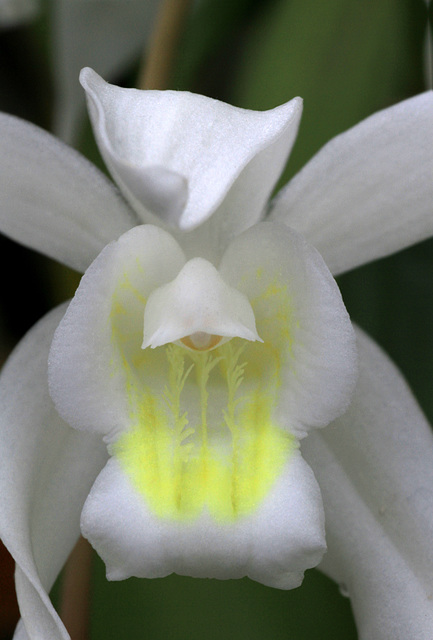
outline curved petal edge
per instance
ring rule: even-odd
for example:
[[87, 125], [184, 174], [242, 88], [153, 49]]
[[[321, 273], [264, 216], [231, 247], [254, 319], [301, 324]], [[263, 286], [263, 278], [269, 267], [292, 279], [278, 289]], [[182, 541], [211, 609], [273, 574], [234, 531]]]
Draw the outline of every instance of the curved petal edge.
[[303, 442], [303, 454], [313, 469], [320, 485], [324, 501], [328, 550], [320, 568], [338, 583], [351, 599], [361, 640], [429, 640], [433, 633], [433, 553], [432, 549], [433, 521], [433, 434], [399, 371], [370, 339], [358, 330], [360, 362], [360, 376], [352, 404], [346, 414], [322, 431], [313, 433]]
[[375, 259], [385, 256], [433, 235], [433, 91], [428, 91], [377, 113], [330, 141], [313, 158], [278, 194], [273, 204], [272, 219], [283, 221], [301, 233], [321, 252], [331, 271], [335, 275]]

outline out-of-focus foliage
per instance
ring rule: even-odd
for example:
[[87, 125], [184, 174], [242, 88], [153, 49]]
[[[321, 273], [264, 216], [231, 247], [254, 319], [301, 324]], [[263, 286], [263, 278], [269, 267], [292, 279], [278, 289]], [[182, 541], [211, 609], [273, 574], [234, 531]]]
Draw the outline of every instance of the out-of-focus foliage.
[[[232, 90], [235, 102], [248, 108], [263, 109], [275, 106], [297, 94], [305, 100], [301, 132], [289, 166], [291, 174], [308, 160], [319, 147], [332, 137], [374, 112], [423, 89], [423, 43], [426, 20], [425, 6], [421, 0], [383, 0], [359, 2], [344, 0], [328, 0], [322, 3], [315, 0], [278, 0], [268, 9], [264, 6], [246, 33], [243, 50], [233, 80]], [[287, 171], [282, 180], [287, 181]]]

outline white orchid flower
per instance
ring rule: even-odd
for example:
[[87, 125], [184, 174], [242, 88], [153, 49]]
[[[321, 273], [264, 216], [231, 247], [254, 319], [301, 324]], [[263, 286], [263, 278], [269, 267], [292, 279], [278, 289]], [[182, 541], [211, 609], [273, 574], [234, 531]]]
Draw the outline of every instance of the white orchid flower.
[[[0, 228], [8, 235], [86, 273], [70, 306], [53, 311], [30, 332], [7, 362], [1, 381], [1, 412], [0, 535], [17, 561], [17, 589], [23, 618], [15, 637], [54, 639], [68, 637], [47, 595], [81, 527], [106, 563], [109, 578], [179, 574], [225, 578], [247, 575], [266, 584], [288, 589], [299, 584], [304, 570], [319, 563], [325, 547], [320, 492], [312, 471], [301, 456], [298, 444], [308, 433], [338, 418], [347, 408], [356, 379], [354, 335], [335, 283], [319, 253], [307, 241], [315, 242], [335, 274], [431, 235], [433, 94], [426, 93], [373, 116], [328, 144], [281, 192], [263, 223], [267, 202], [293, 144], [302, 111], [299, 98], [268, 112], [250, 112], [187, 93], [135, 91], [110, 86], [88, 68], [81, 74], [99, 147], [122, 193], [82, 157], [46, 133], [11, 116], [2, 115]], [[396, 374], [361, 337], [361, 380], [350, 410], [305, 449], [323, 487], [331, 542], [325, 569], [354, 594], [362, 637], [401, 638], [417, 616], [416, 638], [427, 638], [433, 621], [428, 592], [430, 545], [421, 522], [416, 544], [405, 544], [406, 534], [419, 527], [410, 502], [428, 503], [432, 439]], [[402, 405], [408, 433], [396, 464], [388, 433]], [[405, 584], [394, 590], [396, 599], [384, 597], [394, 560], [405, 580], [409, 573], [418, 590], [405, 600]], [[369, 474], [355, 508], [352, 491], [373, 448], [384, 473]], [[381, 527], [374, 499], [386, 498], [394, 480], [401, 482]], [[363, 598], [371, 580], [387, 606], [384, 613], [375, 598]], [[378, 372], [382, 385], [369, 378], [369, 368]], [[378, 547], [371, 559], [365, 550], [369, 543]], [[345, 467], [352, 469], [354, 481], [342, 477]], [[401, 530], [400, 545], [394, 548], [395, 532]], [[389, 619], [397, 630], [389, 636]], [[375, 619], [366, 627], [364, 615]], [[369, 431], [381, 426], [376, 438]]]

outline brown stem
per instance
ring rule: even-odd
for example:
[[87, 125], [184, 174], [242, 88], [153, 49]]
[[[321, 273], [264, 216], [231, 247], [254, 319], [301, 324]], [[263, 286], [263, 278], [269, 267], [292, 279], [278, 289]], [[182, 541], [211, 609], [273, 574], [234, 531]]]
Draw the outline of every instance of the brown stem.
[[81, 537], [72, 552], [66, 564], [64, 571], [60, 608], [60, 616], [72, 640], [89, 640], [90, 605], [91, 573], [93, 549], [85, 539]]
[[138, 89], [166, 89], [169, 85], [172, 63], [177, 50], [178, 43], [187, 14], [192, 0], [163, 0], [157, 17], [155, 25], [145, 57], [145, 62], [139, 74]]

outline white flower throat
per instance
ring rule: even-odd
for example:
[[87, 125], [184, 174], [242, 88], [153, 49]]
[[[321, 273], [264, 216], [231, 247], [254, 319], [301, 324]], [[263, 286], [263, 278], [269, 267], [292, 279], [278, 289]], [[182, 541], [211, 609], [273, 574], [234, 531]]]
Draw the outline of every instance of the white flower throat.
[[231, 521], [254, 510], [267, 493], [281, 470], [294, 443], [294, 439], [274, 424], [272, 414], [277, 383], [277, 372], [263, 380], [254, 370], [258, 362], [268, 358], [269, 351], [257, 334], [253, 310], [246, 296], [226, 284], [212, 265], [203, 259], [188, 261], [175, 280], [151, 292], [145, 307], [142, 349], [131, 350], [117, 327], [127, 309], [113, 306], [117, 311], [112, 317], [114, 338], [127, 357], [123, 357], [131, 426], [112, 446], [112, 452], [119, 460], [135, 486], [156, 514], [163, 518], [188, 519], [198, 517], [205, 508], [219, 521]]

